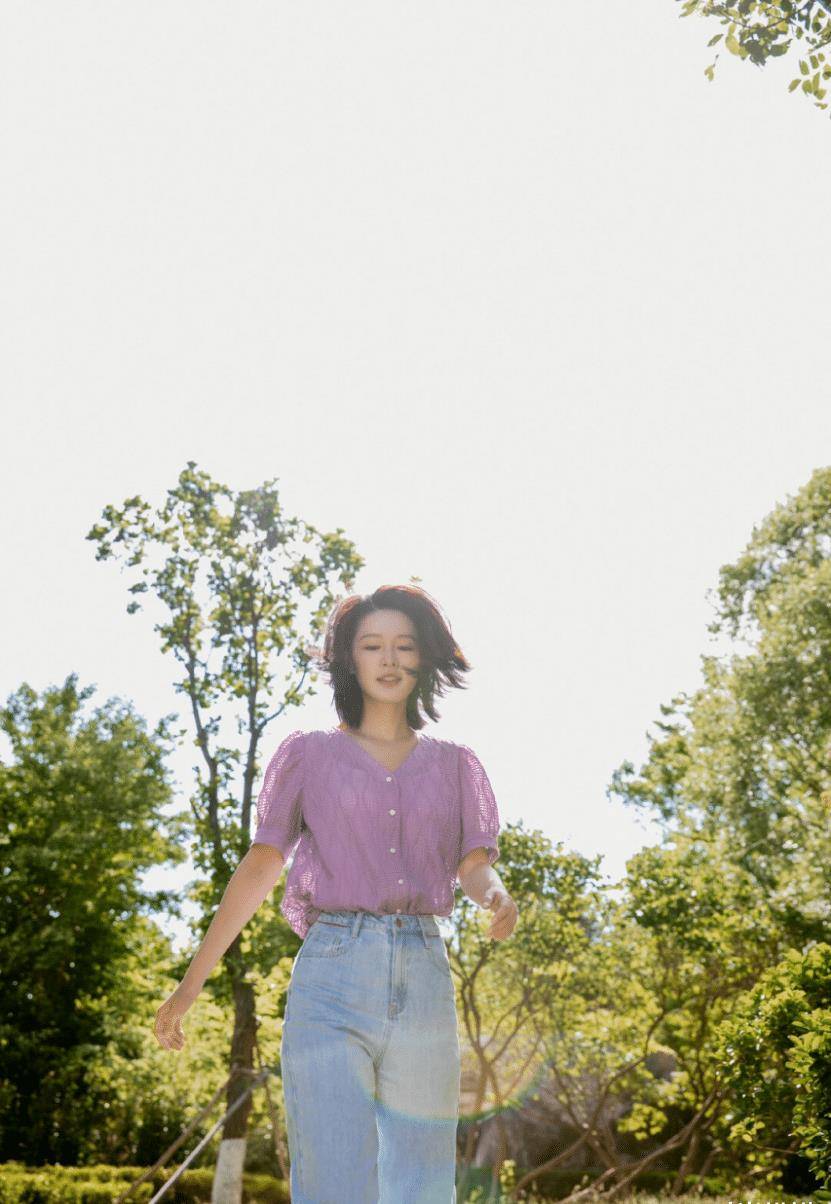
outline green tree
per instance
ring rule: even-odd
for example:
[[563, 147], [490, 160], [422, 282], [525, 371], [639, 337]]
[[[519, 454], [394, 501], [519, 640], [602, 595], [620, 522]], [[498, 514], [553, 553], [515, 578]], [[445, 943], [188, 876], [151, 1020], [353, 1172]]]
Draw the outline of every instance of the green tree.
[[[713, 1165], [705, 1137], [717, 1121], [723, 1098], [717, 1077], [701, 1063], [711, 1030], [729, 1009], [731, 1001], [766, 963], [748, 899], [759, 892], [752, 881], [729, 880], [708, 855], [645, 848], [627, 863], [627, 876], [592, 907], [593, 921], [582, 941], [571, 946], [560, 985], [538, 1022], [552, 1079], [547, 1095], [551, 1116], [564, 1118], [554, 1155], [520, 1175], [516, 1189], [545, 1184], [545, 1176], [565, 1165], [573, 1167], [578, 1159], [596, 1175], [582, 1191], [586, 1197], [601, 1187], [609, 1197], [630, 1191], [637, 1176], [667, 1165], [677, 1168], [667, 1187], [682, 1191], [686, 1177]], [[740, 901], [737, 924], [729, 924]]]
[[710, 632], [733, 641], [724, 657], [703, 657], [703, 685], [691, 695], [680, 695], [662, 708], [657, 735], [650, 735], [647, 761], [638, 773], [628, 760], [614, 772], [610, 793], [627, 805], [650, 811], [672, 834], [706, 840], [727, 829], [733, 841], [733, 861], [748, 871], [765, 890], [767, 902], [797, 948], [817, 940], [831, 941], [831, 834], [828, 823], [831, 772], [831, 469], [816, 470], [804, 488], [780, 505], [755, 529], [747, 547], [734, 564], [722, 566]]
[[[799, 88], [806, 95], [815, 97], [815, 106], [824, 110], [829, 106], [824, 100], [827, 89], [821, 85], [831, 74], [823, 49], [831, 42], [831, 2], [827, 0], [806, 0], [802, 4], [788, 0], [740, 0], [725, 3], [718, 0], [675, 0], [682, 5], [682, 18], [696, 13], [705, 18], [717, 17], [727, 32], [715, 34], [708, 42], [709, 47], [723, 42], [728, 52], [761, 68], [769, 59], [785, 55], [790, 48], [792, 40], [805, 41], [808, 51], [798, 62], [800, 74], [789, 83], [789, 92]], [[712, 82], [719, 56], [718, 52], [713, 62], [705, 70], [705, 74]]]
[[[85, 1156], [96, 1111], [91, 1094], [91, 1070], [108, 1041], [107, 1017], [113, 992], [124, 991], [124, 971], [135, 943], [153, 938], [152, 914], [161, 909], [176, 910], [176, 897], [168, 891], [148, 891], [141, 886], [142, 873], [154, 865], [183, 861], [184, 816], [163, 814], [172, 794], [163, 761], [171, 739], [164, 718], [152, 733], [126, 704], [112, 699], [86, 716], [82, 707], [95, 688], [78, 689], [75, 674], [39, 697], [26, 683], [10, 696], [0, 714], [0, 725], [11, 743], [11, 760], [0, 765], [0, 837], [3, 847], [2, 908], [0, 912], [0, 1041], [3, 1086], [0, 1090], [0, 1157], [38, 1164], [48, 1160], [72, 1163]], [[135, 1009], [139, 995], [132, 991], [129, 1004]]]
[[[520, 825], [507, 825], [500, 837], [503, 881], [519, 909], [520, 919], [510, 940], [495, 943], [485, 937], [486, 920], [477, 905], [463, 895], [458, 905], [456, 930], [449, 949], [462, 1037], [463, 1121], [463, 1169], [473, 1165], [482, 1120], [493, 1118], [500, 1134], [493, 1170], [497, 1178], [512, 1146], [512, 1115], [519, 1098], [533, 1092], [535, 1081], [544, 1070], [545, 1050], [540, 1018], [550, 1014], [562, 995], [577, 953], [591, 938], [599, 910], [598, 861], [552, 846], [540, 831], [525, 832]], [[465, 1189], [464, 1178], [459, 1187], [460, 1199]]]
[[[152, 590], [167, 613], [156, 625], [163, 652], [170, 653], [182, 668], [173, 688], [187, 698], [196, 746], [202, 763], [191, 799], [195, 838], [194, 861], [204, 876], [193, 893], [202, 911], [196, 936], [201, 940], [233, 872], [249, 845], [254, 786], [259, 774], [261, 745], [269, 724], [316, 692], [306, 681], [313, 661], [308, 642], [320, 635], [336, 597], [331, 588], [332, 579], [349, 589], [362, 562], [340, 528], [325, 535], [299, 519], [284, 516], [275, 482], [235, 493], [189, 463], [157, 514], [139, 497], [128, 498], [120, 508], [109, 505], [86, 537], [96, 545], [96, 559], [107, 560], [123, 554], [127, 567], [138, 569], [142, 578], [130, 586], [129, 614], [142, 609], [138, 598]], [[251, 972], [262, 965], [266, 950], [245, 952], [241, 933], [222, 957], [223, 973], [210, 983], [217, 999], [231, 1003], [234, 1019], [227, 1066], [252, 1070], [257, 1025]], [[246, 1136], [250, 1098], [225, 1122], [216, 1176], [241, 1193], [241, 1161], [232, 1156]], [[227, 1103], [231, 1106], [246, 1086], [237, 1076], [228, 1084]], [[223, 722], [233, 727], [235, 740], [222, 739]], [[315, 557], [305, 550], [316, 540]]]
[[798, 1149], [807, 1157], [812, 1172], [825, 1191], [819, 1198], [831, 1198], [831, 1021], [831, 945], [816, 944], [805, 955], [791, 949], [780, 963], [766, 971], [746, 994], [735, 1003], [732, 1013], [720, 1027], [716, 1055], [724, 1082], [731, 1088], [730, 1137], [739, 1148], [744, 1148], [759, 1180], [775, 1183], [784, 1161]]
[[[736, 905], [752, 914], [766, 962], [755, 969], [756, 979], [790, 951], [800, 959], [816, 946], [831, 944], [831, 834], [828, 823], [831, 731], [831, 469], [817, 469], [799, 492], [776, 507], [755, 529], [740, 558], [721, 568], [711, 632], [731, 641], [725, 655], [703, 657], [703, 686], [663, 707], [644, 765], [638, 773], [628, 761], [614, 773], [610, 792], [626, 804], [650, 811], [663, 825], [665, 842], [684, 854], [684, 871], [673, 875], [679, 902], [693, 884], [694, 850], [712, 861], [726, 882], [743, 882], [748, 901]], [[713, 1137], [730, 1147], [749, 1174], [774, 1172], [793, 1151], [791, 1139], [778, 1145], [779, 1162], [768, 1158], [764, 1139], [756, 1145], [752, 1127], [721, 1131], [716, 1124]], [[831, 1074], [827, 1043], [816, 1033], [816, 1060]], [[772, 1129], [788, 1128], [789, 1115], [781, 1114]], [[716, 952], [726, 960], [730, 942]]]

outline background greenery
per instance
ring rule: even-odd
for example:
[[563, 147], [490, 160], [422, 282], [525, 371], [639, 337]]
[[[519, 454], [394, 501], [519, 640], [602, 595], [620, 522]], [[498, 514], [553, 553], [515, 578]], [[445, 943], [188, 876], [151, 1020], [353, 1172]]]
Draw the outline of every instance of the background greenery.
[[[510, 1194], [582, 1192], [595, 1181], [615, 1193], [656, 1178], [664, 1196], [691, 1190], [831, 1196], [831, 844], [829, 836], [831, 695], [831, 470], [822, 469], [754, 529], [739, 560], [720, 569], [713, 629], [731, 641], [728, 654], [704, 658], [701, 688], [661, 706], [644, 765], [621, 764], [608, 788], [611, 799], [660, 819], [662, 840], [631, 858], [621, 882], [602, 885], [598, 865], [518, 823], [503, 830], [500, 872], [519, 906], [520, 921], [510, 941], [491, 943], [484, 936], [486, 917], [460, 895], [450, 945], [465, 1055], [459, 1173], [472, 1192], [487, 1149], [487, 1180]], [[155, 1009], [177, 981], [192, 951], [175, 957], [163, 924], [190, 897], [209, 915], [216, 896], [198, 881], [177, 894], [142, 890], [142, 872], [161, 861], [181, 862], [198, 825], [189, 810], [177, 811], [164, 761], [173, 737], [166, 720], [153, 731], [120, 699], [93, 708], [76, 674], [38, 696], [23, 682], [0, 713], [13, 753], [0, 770], [3, 894], [0, 915], [0, 1143], [5, 1199], [41, 1199], [23, 1166], [120, 1167], [128, 1177], [153, 1162], [226, 1077], [233, 1012], [226, 967], [218, 967], [186, 1021], [187, 1045], [176, 1057], [159, 1049], [151, 1032]], [[248, 1124], [247, 1171], [267, 1176], [250, 1198], [279, 1198], [285, 1140], [279, 1073], [279, 1036], [285, 986], [298, 941], [277, 911], [279, 890], [243, 933], [238, 956], [256, 1000], [255, 1064], [274, 1067], [270, 1095], [256, 1091]], [[195, 1166], [209, 1174], [215, 1147], [209, 1145]]]

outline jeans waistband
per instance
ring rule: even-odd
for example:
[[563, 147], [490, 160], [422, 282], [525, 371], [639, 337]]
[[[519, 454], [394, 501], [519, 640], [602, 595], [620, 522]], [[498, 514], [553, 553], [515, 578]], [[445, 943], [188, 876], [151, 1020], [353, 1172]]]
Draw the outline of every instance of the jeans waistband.
[[320, 910], [318, 920], [348, 924], [352, 929], [352, 936], [356, 938], [363, 924], [373, 928], [420, 932], [423, 937], [434, 936], [441, 936], [442, 932], [436, 919], [432, 914], [411, 913], [378, 913], [349, 909]]

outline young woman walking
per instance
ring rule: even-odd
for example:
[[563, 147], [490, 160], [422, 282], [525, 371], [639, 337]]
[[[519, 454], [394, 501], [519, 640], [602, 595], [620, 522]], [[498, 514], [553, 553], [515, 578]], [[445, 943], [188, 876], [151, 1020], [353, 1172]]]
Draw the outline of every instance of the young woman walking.
[[235, 873], [202, 944], [178, 989], [157, 1013], [155, 1033], [163, 1048], [182, 1048], [181, 1020], [215, 963], [272, 888], [293, 851], [280, 911], [304, 941], [294, 960], [286, 1000], [281, 1047], [292, 1204], [455, 1204], [455, 1157], [460, 1085], [460, 1052], [451, 968], [438, 918], [451, 915], [457, 879], [467, 897], [494, 912], [487, 936], [503, 940], [515, 929], [517, 909], [492, 865], [498, 856], [499, 814], [485, 769], [469, 747], [425, 734], [419, 705], [435, 721], [434, 694], [462, 684], [460, 674], [469, 668], [435, 602], [419, 588], [384, 586], [368, 597], [347, 597], [330, 615], [321, 660], [331, 680], [340, 725], [325, 730], [289, 733], [271, 758], [257, 800], [257, 825], [250, 849]]

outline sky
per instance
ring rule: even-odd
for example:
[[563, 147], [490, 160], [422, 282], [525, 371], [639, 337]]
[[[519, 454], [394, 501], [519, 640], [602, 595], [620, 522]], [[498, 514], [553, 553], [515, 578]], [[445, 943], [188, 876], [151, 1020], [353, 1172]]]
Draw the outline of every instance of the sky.
[[[137, 494], [158, 507], [189, 460], [236, 491], [277, 478], [285, 511], [327, 532], [341, 526], [366, 561], [355, 590], [417, 578], [440, 603], [473, 667], [466, 691], [450, 692], [430, 733], [471, 745], [487, 768], [504, 823], [519, 821], [601, 862], [610, 880], [657, 830], [605, 796], [612, 773], [625, 759], [642, 765], [662, 701], [699, 685], [719, 568], [738, 557], [756, 525], [831, 458], [826, 279], [831, 239], [821, 200], [831, 194], [831, 118], [799, 92], [788, 93], [800, 47], [760, 70], [722, 51], [712, 84], [703, 73], [718, 51], [705, 43], [723, 28], [665, 0], [596, 6], [580, 37], [565, 3], [388, 3], [59, 5], [6, 4], [0, 58], [0, 382], [4, 414], [0, 469], [3, 512], [0, 688], [5, 699], [24, 682], [40, 692], [75, 671], [97, 705], [116, 697], [131, 701], [151, 726], [171, 710], [190, 722], [148, 614], [126, 615], [128, 577], [113, 562], [97, 563], [86, 534], [105, 508]], [[337, 720], [322, 679], [315, 698], [268, 729], [266, 756], [290, 729], [329, 726]], [[172, 762], [182, 806], [192, 785], [196, 751], [187, 743]], [[183, 885], [189, 870], [152, 871], [148, 884]]]

